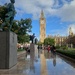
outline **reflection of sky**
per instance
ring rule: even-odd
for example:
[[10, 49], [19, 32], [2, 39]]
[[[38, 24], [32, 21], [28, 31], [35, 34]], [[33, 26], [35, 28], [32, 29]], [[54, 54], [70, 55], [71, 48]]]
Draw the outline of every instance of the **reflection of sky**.
[[[36, 61], [36, 60], [34, 60], [34, 64], [33, 67], [30, 69], [30, 66], [29, 63], [31, 63], [31, 61], [28, 61], [28, 63], [26, 64], [25, 69], [23, 70], [23, 74], [26, 74], [26, 75], [40, 75], [41, 73], [40, 71], [41, 71], [41, 64], [40, 64], [40, 59], [39, 59]], [[30, 55], [27, 55], [27, 59], [26, 59], [26, 62], [27, 60], [30, 60]], [[28, 67], [26, 68], [26, 66]], [[28, 66], [27, 65], [28, 65]]]
[[74, 68], [70, 65], [68, 64], [63, 60], [58, 57], [56, 57], [56, 66], [53, 66], [53, 60], [51, 59], [52, 60], [49, 59], [48, 61], [48, 58], [46, 62], [47, 64], [48, 75], [75, 75], [75, 68]]
[[40, 70], [41, 72], [41, 68], [40, 59], [38, 59], [38, 62], [34, 62], [35, 71], [35, 75], [40, 75], [41, 74]]

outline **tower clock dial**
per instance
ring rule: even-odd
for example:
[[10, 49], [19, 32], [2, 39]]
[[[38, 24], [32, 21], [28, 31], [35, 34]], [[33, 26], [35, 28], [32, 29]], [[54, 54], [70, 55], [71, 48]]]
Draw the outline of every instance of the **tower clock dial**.
[[41, 20], [41, 24], [44, 24], [44, 20]]

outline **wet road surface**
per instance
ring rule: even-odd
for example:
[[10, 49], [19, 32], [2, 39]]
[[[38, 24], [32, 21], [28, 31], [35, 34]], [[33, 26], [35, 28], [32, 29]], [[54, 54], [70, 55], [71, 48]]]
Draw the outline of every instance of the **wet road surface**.
[[25, 53], [20, 55], [18, 58], [18, 62], [17, 65], [10, 69], [2, 70], [0, 68], [0, 75], [75, 75], [75, 63], [71, 62], [73, 61], [68, 61], [68, 60], [58, 55], [54, 54], [50, 52], [49, 53], [45, 50], [46, 51], [41, 50], [43, 51], [40, 50], [39, 52], [33, 52], [29, 54], [25, 55]]

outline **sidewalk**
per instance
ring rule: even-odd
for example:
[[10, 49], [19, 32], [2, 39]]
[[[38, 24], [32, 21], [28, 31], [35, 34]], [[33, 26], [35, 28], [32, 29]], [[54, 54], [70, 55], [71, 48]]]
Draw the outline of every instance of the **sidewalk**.
[[17, 56], [18, 58], [22, 56], [23, 54], [26, 55], [26, 51], [20, 51], [22, 52], [17, 52]]
[[[24, 51], [22, 52], [18, 52], [17, 55], [18, 56], [17, 59], [17, 64], [13, 67], [10, 69], [3, 69], [1, 70], [0, 68], [0, 75], [48, 75], [47, 72], [48, 74], [47, 69], [46, 60], [44, 54], [44, 53], [43, 51], [41, 55], [40, 53], [40, 57], [38, 61], [35, 61], [32, 56], [32, 60], [31, 58], [27, 58], [26, 56], [26, 52]], [[33, 54], [32, 53], [32, 55], [33, 55]], [[32, 64], [31, 65], [31, 63], [32, 63]]]
[[24, 51], [22, 52], [18, 52], [17, 55], [18, 59], [17, 57], [17, 64], [13, 67], [9, 69], [0, 69], [0, 75], [26, 75], [28, 74], [24, 73], [23, 72], [25, 68], [26, 66], [27, 68], [28, 61], [25, 60], [25, 53], [27, 52]]

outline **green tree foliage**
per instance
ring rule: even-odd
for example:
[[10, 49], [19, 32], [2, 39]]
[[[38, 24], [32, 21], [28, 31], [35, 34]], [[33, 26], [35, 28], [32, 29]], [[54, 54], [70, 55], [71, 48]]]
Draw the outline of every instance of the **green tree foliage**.
[[44, 41], [44, 45], [54, 45], [55, 41], [54, 43], [54, 39], [50, 38], [46, 38]]
[[19, 30], [18, 34], [21, 35], [23, 35], [27, 33], [27, 32], [31, 32], [32, 25], [31, 24], [32, 22], [30, 18], [28, 19], [24, 19], [26, 20], [22, 19], [19, 21], [18, 22]]
[[40, 47], [43, 43], [39, 41], [38, 44]]
[[[21, 19], [20, 21], [15, 21], [14, 19], [11, 31], [15, 32], [17, 34], [18, 38], [18, 42], [21, 43], [25, 42], [29, 42], [29, 37], [28, 32], [31, 32], [32, 24], [31, 26], [32, 20], [29, 18], [25, 19]], [[5, 14], [7, 13], [6, 6], [8, 4], [3, 5], [5, 6], [0, 6], [0, 28], [5, 19]], [[7, 24], [3, 27], [3, 31], [7, 31], [10, 25], [8, 24], [10, 23], [5, 23]]]
[[6, 7], [4, 6], [0, 6], [0, 18], [3, 22], [5, 18], [5, 14], [7, 13]]
[[29, 42], [30, 38], [29, 39], [29, 35], [18, 35], [18, 42], [21, 43]]
[[6, 15], [7, 11], [5, 7], [6, 6], [0, 6], [0, 28], [5, 18], [5, 13]]
[[28, 19], [22, 19], [19, 21], [14, 21], [12, 27], [12, 31], [16, 33], [18, 36], [18, 42], [20, 43], [29, 42], [29, 37], [28, 32], [31, 32], [32, 25], [31, 24], [32, 22], [30, 18]]

